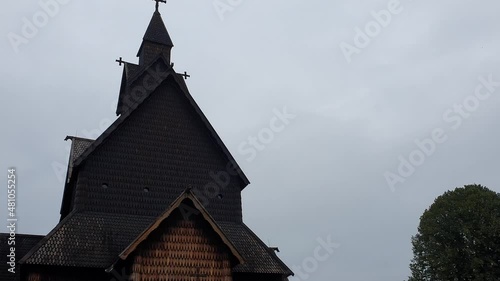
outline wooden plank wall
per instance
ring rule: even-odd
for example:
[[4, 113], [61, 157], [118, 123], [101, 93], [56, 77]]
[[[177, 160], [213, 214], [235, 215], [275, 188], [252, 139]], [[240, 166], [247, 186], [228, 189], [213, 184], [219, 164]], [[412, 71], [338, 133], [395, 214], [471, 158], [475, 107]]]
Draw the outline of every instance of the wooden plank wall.
[[169, 218], [140, 245], [133, 256], [131, 280], [138, 281], [232, 281], [231, 264], [231, 252], [210, 225], [199, 216], [194, 216], [189, 220], [185, 220], [179, 215], [173, 220]]

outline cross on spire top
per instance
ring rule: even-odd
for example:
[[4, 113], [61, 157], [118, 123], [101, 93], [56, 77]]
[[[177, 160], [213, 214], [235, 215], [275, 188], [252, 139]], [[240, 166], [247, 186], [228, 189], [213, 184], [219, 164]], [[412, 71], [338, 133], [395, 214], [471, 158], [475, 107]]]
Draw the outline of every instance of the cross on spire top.
[[166, 0], [152, 0], [156, 2], [156, 11], [159, 11], [159, 4], [162, 3], [166, 3]]

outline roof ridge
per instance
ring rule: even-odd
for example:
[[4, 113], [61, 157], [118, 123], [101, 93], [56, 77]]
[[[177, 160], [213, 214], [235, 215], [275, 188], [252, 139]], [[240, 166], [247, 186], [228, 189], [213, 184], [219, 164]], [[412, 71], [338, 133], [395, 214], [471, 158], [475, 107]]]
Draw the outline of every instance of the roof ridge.
[[179, 85], [183, 85], [187, 88], [185, 90], [181, 88], [185, 94], [188, 100], [195, 110], [195, 111], [199, 116], [209, 131], [211, 133], [212, 137], [222, 150], [223, 154], [228, 158], [228, 160], [236, 170], [236, 171], [243, 181], [245, 185], [241, 188], [243, 189], [250, 183], [248, 179], [224, 143], [216, 131], [194, 99], [190, 94], [184, 81], [180, 76], [176, 75], [175, 74], [174, 78], [178, 83]]
[[159, 216], [142, 232], [119, 254], [119, 259], [108, 268], [109, 271], [114, 267], [119, 260], [126, 260], [130, 254], [134, 252], [140, 244], [144, 242], [165, 220], [169, 218], [174, 211], [182, 207], [182, 202], [187, 199], [191, 201], [196, 209], [200, 212], [205, 220], [209, 223], [212, 228], [220, 237], [225, 245], [228, 246], [232, 254], [239, 260], [240, 264], [244, 264], [245, 262], [241, 254], [236, 247], [216, 221], [204, 207], [202, 203], [197, 198], [191, 189], [187, 189], [176, 198], [163, 213]]
[[[137, 101], [135, 101], [125, 113], [121, 114], [119, 118], [117, 119], [75, 160], [74, 167], [78, 167], [92, 152], [106, 140], [108, 136], [114, 132], [128, 117], [132, 115], [135, 110], [166, 80], [171, 76], [172, 76], [175, 83], [184, 95], [186, 97], [196, 113], [208, 130], [212, 138], [219, 147], [229, 162], [231, 163], [242, 180], [244, 184], [241, 189], [243, 189], [250, 183], [248, 179], [217, 133], [216, 131], [189, 92], [189, 91], [182, 80], [176, 73], [173, 67], [169, 67], [167, 75], [159, 81], [155, 87], [147, 90], [146, 94]], [[137, 79], [153, 65], [161, 61], [166, 64], [165, 58], [161, 53], [156, 59], [137, 73], [135, 79]]]

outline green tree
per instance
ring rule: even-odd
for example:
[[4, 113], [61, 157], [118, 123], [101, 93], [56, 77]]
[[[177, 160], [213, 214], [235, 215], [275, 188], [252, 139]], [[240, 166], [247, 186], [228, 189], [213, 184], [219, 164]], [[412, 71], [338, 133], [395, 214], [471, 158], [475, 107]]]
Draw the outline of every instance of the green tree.
[[421, 216], [417, 234], [412, 239], [414, 257], [410, 265], [412, 275], [408, 281], [487, 281], [500, 280], [500, 195], [480, 185], [469, 185], [445, 193], [437, 198], [433, 204]]

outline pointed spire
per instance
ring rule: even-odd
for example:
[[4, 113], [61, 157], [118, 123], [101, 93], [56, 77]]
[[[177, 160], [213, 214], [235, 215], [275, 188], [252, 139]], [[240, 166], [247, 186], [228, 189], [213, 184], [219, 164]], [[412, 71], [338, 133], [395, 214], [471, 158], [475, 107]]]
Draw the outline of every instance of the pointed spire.
[[143, 40], [152, 42], [157, 43], [168, 46], [173, 47], [173, 44], [168, 32], [162, 19], [161, 14], [157, 11], [155, 11], [146, 32], [144, 36]]
[[158, 10], [159, 2], [166, 3], [166, 1], [158, 0], [153, 0], [157, 2], [156, 4], [156, 9], [154, 13], [144, 36], [141, 46], [137, 55], [139, 58], [139, 63], [140, 65], [149, 63], [152, 59], [156, 58], [159, 54], [163, 53], [168, 59], [170, 62], [170, 56], [171, 48], [174, 46], [169, 34], [162, 19], [161, 15]]

